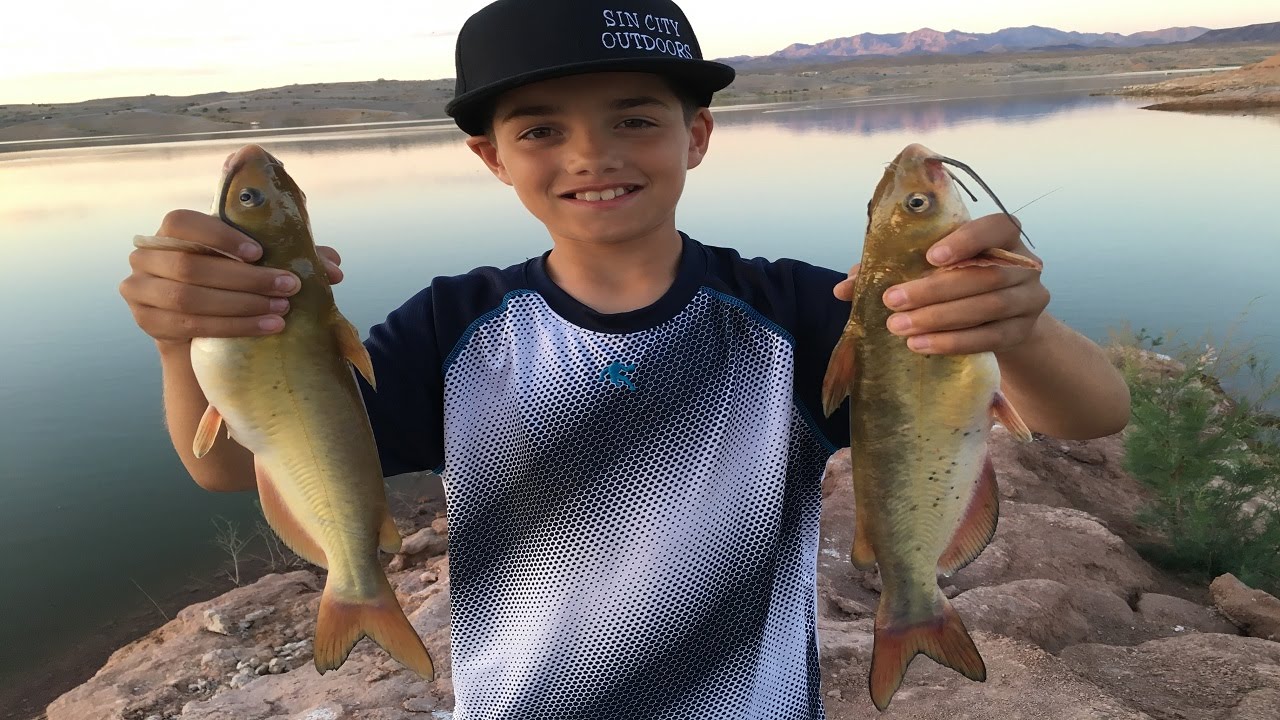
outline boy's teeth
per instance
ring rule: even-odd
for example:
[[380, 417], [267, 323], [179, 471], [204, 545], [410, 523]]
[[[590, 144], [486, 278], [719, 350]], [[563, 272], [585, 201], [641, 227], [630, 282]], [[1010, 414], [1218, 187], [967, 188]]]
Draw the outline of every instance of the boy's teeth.
[[601, 191], [590, 191], [574, 194], [577, 199], [589, 201], [611, 200], [627, 193], [629, 189], [620, 187], [621, 188], [608, 189]]

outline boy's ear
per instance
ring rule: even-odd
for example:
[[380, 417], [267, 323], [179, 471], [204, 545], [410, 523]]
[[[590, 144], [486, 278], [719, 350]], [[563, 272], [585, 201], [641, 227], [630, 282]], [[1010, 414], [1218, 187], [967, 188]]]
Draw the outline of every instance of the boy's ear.
[[688, 150], [687, 169], [692, 169], [698, 166], [704, 157], [709, 146], [709, 139], [714, 126], [714, 121], [708, 108], [702, 107], [693, 116], [690, 128], [690, 140]]
[[510, 178], [501, 160], [497, 147], [489, 137], [484, 135], [470, 136], [466, 141], [467, 146], [479, 157], [496, 177], [507, 185], [512, 185]]

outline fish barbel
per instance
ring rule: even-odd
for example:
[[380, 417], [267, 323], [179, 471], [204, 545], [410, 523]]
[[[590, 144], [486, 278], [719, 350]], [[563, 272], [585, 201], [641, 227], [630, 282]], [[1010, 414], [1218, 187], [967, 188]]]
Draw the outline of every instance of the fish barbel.
[[[304, 195], [279, 161], [257, 145], [247, 145], [227, 158], [212, 213], [257, 241], [264, 249], [259, 265], [288, 270], [301, 278], [301, 288], [292, 298], [285, 330], [271, 336], [245, 338], [195, 338], [191, 344], [191, 362], [199, 384], [209, 402], [192, 443], [196, 458], [210, 450], [224, 421], [230, 437], [253, 453], [258, 490], [264, 515], [275, 532], [300, 557], [329, 571], [317, 614], [313, 660], [320, 674], [341, 666], [356, 643], [366, 635], [429, 682], [435, 676], [431, 657], [399, 604], [379, 562], [378, 550], [398, 551], [402, 539], [389, 514], [378, 453], [352, 365], [373, 385], [372, 363], [355, 328], [338, 312], [323, 264], [314, 247]], [[219, 254], [209, 247], [172, 238], [137, 236], [135, 246]]]
[[987, 450], [987, 436], [995, 418], [1022, 439], [1031, 439], [1028, 429], [1001, 393], [999, 369], [994, 354], [931, 355], [914, 352], [885, 326], [891, 312], [881, 299], [889, 287], [937, 272], [972, 266], [1041, 267], [1031, 258], [996, 249], [939, 270], [924, 258], [929, 247], [969, 220], [968, 211], [943, 162], [967, 168], [916, 143], [905, 148], [886, 169], [869, 204], [867, 228], [860, 268], [855, 278], [850, 317], [830, 359], [823, 387], [824, 412], [828, 415], [848, 396], [850, 403], [850, 447], [856, 510], [852, 563], [861, 570], [878, 566], [883, 588], [876, 616], [869, 686], [872, 701], [880, 711], [886, 709], [914, 657], [920, 652], [976, 681], [986, 680], [985, 664], [958, 614], [938, 587], [937, 572], [949, 575], [975, 559], [994, 535], [998, 513], [997, 483]]

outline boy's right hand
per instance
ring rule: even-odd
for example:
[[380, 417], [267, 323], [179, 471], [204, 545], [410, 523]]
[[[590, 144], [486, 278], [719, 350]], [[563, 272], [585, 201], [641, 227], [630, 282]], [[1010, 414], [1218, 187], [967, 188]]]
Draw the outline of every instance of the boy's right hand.
[[[261, 248], [255, 241], [213, 216], [189, 210], [173, 210], [166, 215], [155, 235], [181, 239], [214, 248], [243, 259], [242, 263], [230, 258], [170, 250], [134, 249], [130, 256], [131, 273], [118, 287], [140, 328], [159, 343], [184, 344], [196, 337], [240, 337], [270, 335], [283, 329], [289, 298], [300, 288], [298, 277], [286, 271], [250, 264], [261, 258]], [[340, 257], [331, 247], [317, 247], [332, 285], [341, 282]]]

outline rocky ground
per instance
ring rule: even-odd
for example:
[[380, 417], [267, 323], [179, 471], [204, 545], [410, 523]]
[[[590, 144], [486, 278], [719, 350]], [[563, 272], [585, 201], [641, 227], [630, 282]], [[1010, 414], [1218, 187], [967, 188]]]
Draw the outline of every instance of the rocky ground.
[[1261, 61], [1233, 70], [1205, 76], [1185, 77], [1150, 85], [1127, 86], [1114, 94], [1172, 98], [1147, 106], [1146, 109], [1163, 110], [1215, 110], [1226, 111], [1265, 108], [1280, 108], [1280, 53]]
[[[1023, 445], [998, 428], [992, 446], [1003, 497], [996, 538], [975, 562], [942, 583], [976, 639], [988, 667], [988, 681], [977, 684], [918, 656], [884, 717], [945, 720], [1001, 718], [1208, 720], [1275, 720], [1280, 717], [1280, 602], [1225, 575], [1206, 588], [1162, 573], [1140, 558], [1130, 545], [1151, 540], [1133, 518], [1147, 491], [1121, 469], [1123, 443], [1119, 436], [1082, 443], [1042, 438]], [[406, 551], [390, 560], [389, 574], [404, 607], [435, 658], [440, 678], [429, 685], [362, 640], [344, 667], [320, 677], [311, 664], [310, 645], [321, 582], [311, 570], [274, 575], [182, 611], [173, 621], [115, 653], [93, 679], [56, 700], [47, 710], [48, 720], [404, 720], [451, 717], [452, 699], [449, 658], [447, 523], [438, 504], [427, 502], [402, 524]], [[819, 560], [819, 624], [826, 709], [832, 720], [876, 717], [866, 686], [879, 584], [876, 574], [859, 572], [848, 563], [853, 515], [847, 451], [832, 458], [824, 490], [823, 534]]]

